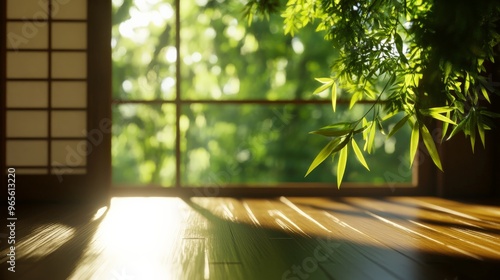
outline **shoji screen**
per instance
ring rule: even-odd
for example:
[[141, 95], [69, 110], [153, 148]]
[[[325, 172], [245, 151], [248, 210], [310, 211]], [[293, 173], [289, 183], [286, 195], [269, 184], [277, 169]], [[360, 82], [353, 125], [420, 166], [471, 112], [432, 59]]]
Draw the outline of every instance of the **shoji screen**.
[[[26, 198], [60, 199], [84, 197], [96, 193], [96, 179], [100, 189], [105, 188], [107, 173], [106, 161], [111, 122], [106, 109], [109, 94], [109, 85], [110, 68], [106, 59], [109, 47], [109, 39], [105, 42], [108, 31], [102, 30], [110, 16], [105, 14], [110, 1], [74, 0], [7, 0], [3, 24], [5, 29], [4, 58], [4, 93], [5, 120], [4, 129], [5, 168], [15, 168], [18, 184], [26, 184], [30, 192], [25, 194]], [[93, 106], [90, 102], [96, 102]]]

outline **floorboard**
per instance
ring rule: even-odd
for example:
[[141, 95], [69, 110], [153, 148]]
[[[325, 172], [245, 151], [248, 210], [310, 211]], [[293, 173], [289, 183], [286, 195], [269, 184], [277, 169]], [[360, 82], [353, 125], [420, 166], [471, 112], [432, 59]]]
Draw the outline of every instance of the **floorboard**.
[[500, 272], [500, 206], [494, 201], [450, 200], [433, 197], [401, 197], [371, 198], [367, 197], [313, 198], [283, 197], [271, 199], [201, 198], [182, 199], [178, 198], [138, 197], [134, 198], [113, 198], [108, 208], [98, 209], [89, 205], [49, 204], [20, 205], [16, 228], [15, 273], [8, 271], [9, 251], [5, 239], [1, 240], [1, 279], [147, 279], [184, 279], [189, 280], [204, 279], [280, 279], [285, 280], [326, 279], [498, 279]]

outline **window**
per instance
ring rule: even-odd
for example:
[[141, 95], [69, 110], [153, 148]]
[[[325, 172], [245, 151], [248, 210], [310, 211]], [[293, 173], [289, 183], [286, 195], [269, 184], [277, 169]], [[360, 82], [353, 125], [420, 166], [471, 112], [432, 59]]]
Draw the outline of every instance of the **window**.
[[[202, 187], [207, 186], [238, 187], [334, 186], [336, 172], [333, 163], [325, 163], [304, 179], [304, 174], [314, 157], [326, 143], [326, 139], [306, 133], [335, 121], [359, 118], [365, 113], [361, 110], [347, 113], [348, 102], [341, 101], [337, 113], [333, 115], [327, 91], [315, 97], [311, 94], [319, 84], [312, 78], [329, 75], [329, 63], [335, 55], [327, 44], [322, 44], [322, 35], [311, 30], [293, 38], [283, 35], [281, 18], [272, 15], [269, 21], [258, 21], [249, 26], [243, 16], [244, 1], [176, 0], [150, 1], [113, 0], [112, 54], [113, 62], [113, 126], [112, 147], [113, 181], [118, 186]], [[386, 188], [394, 185], [410, 187], [415, 185], [416, 176], [409, 166], [408, 151], [409, 131], [400, 131], [396, 138], [388, 140], [382, 135], [377, 135], [377, 151], [367, 160], [372, 170], [368, 172], [353, 157], [348, 163], [343, 188], [365, 186]], [[364, 106], [368, 108], [372, 104], [367, 101]]]
[[[396, 187], [402, 187], [397, 194], [415, 193], [428, 174], [426, 164], [418, 166], [418, 175], [407, 166], [405, 144], [408, 134], [401, 132], [394, 143], [379, 135], [376, 155], [367, 159], [373, 171], [368, 172], [354, 160], [349, 162], [345, 183], [339, 192], [335, 186], [335, 164], [325, 163], [307, 177], [303, 177], [311, 161], [326, 142], [324, 138], [306, 133], [340, 119], [360, 117], [362, 110], [346, 114], [347, 102], [339, 101], [339, 113], [332, 114], [327, 94], [311, 95], [318, 84], [313, 78], [329, 75], [328, 63], [335, 55], [328, 46], [320, 44], [322, 35], [312, 31], [295, 38], [282, 35], [281, 19], [277, 16], [248, 26], [241, 14], [243, 4], [237, 1], [117, 0], [109, 1], [63, 0], [39, 1], [31, 0], [15, 1], [4, 1], [2, 49], [2, 91], [6, 93], [0, 101], [4, 121], [1, 125], [2, 168], [15, 167], [20, 184], [19, 199], [49, 200], [105, 197], [113, 175], [114, 190], [162, 190], [161, 194], [183, 190], [198, 195], [200, 189], [210, 188], [201, 195], [274, 195], [282, 193], [302, 195], [390, 193]], [[37, 28], [35, 33], [23, 34], [28, 26]], [[13, 46], [11, 38], [17, 35], [17, 40]], [[113, 119], [112, 135], [108, 130]]]

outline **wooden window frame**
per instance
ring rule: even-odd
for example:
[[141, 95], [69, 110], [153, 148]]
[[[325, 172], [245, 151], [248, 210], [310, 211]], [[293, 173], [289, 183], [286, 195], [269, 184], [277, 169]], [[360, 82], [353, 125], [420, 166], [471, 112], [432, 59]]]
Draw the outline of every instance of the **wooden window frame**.
[[[174, 100], [153, 100], [149, 101], [135, 100], [112, 100], [112, 106], [122, 104], [171, 104], [176, 106], [176, 120], [175, 159], [176, 163], [175, 182], [174, 186], [169, 187], [153, 186], [127, 186], [117, 185], [112, 187], [112, 194], [120, 196], [150, 195], [169, 196], [201, 196], [266, 197], [286, 195], [291, 196], [344, 196], [361, 195], [365, 196], [398, 195], [432, 195], [435, 175], [435, 169], [430, 163], [430, 158], [414, 162], [419, 166], [413, 169], [413, 181], [409, 187], [408, 184], [389, 183], [384, 186], [375, 186], [365, 183], [345, 183], [339, 190], [335, 184], [321, 183], [278, 183], [268, 187], [259, 185], [243, 184], [208, 185], [200, 187], [187, 185], [181, 182], [181, 160], [182, 154], [181, 150], [180, 127], [179, 123], [183, 105], [196, 103], [201, 104], [222, 105], [226, 104], [239, 105], [249, 104], [260, 105], [284, 105], [291, 104], [296, 105], [319, 104], [327, 104], [331, 101], [315, 100], [280, 100], [276, 101], [264, 100], [213, 100], [201, 99], [191, 100], [182, 98], [180, 93], [182, 92], [181, 83], [176, 82], [176, 96]], [[181, 42], [180, 33], [181, 26], [180, 19], [180, 9], [175, 8], [175, 23], [176, 49], [179, 50]], [[176, 67], [176, 80], [181, 82], [181, 65], [180, 52], [177, 52]], [[181, 5], [181, 0], [174, 0], [174, 7]], [[339, 100], [338, 104], [349, 104], [347, 100]], [[424, 153], [419, 154], [424, 157], [429, 157]], [[332, 182], [336, 179], [332, 177]]]

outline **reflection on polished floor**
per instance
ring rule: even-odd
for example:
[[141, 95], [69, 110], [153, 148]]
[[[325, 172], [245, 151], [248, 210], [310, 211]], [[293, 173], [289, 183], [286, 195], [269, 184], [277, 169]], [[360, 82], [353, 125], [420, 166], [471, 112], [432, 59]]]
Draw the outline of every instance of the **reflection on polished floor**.
[[16, 232], [16, 273], [7, 272], [7, 250], [3, 245], [1, 255], [2, 279], [187, 279], [291, 279], [495, 279], [500, 273], [500, 208], [498, 203], [477, 203], [428, 197], [346, 198], [300, 198], [282, 197], [273, 199], [197, 198], [139, 198], [112, 198], [109, 207], [99, 209], [85, 205], [21, 205]]

